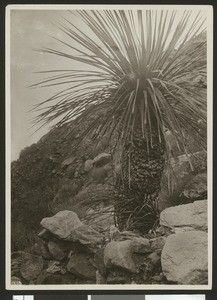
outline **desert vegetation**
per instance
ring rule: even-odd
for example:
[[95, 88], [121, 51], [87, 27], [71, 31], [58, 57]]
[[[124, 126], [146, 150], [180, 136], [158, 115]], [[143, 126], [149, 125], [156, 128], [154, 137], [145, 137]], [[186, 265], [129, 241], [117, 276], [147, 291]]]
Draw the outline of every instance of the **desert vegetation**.
[[[36, 103], [33, 109], [36, 115], [33, 124], [37, 131], [44, 126], [52, 125], [52, 130], [37, 143], [22, 151], [19, 159], [12, 163], [12, 247], [14, 251], [30, 247], [37, 242], [41, 219], [67, 210], [75, 212], [84, 223], [92, 226], [94, 219], [100, 220], [102, 226], [100, 233], [109, 240], [108, 233], [112, 224], [120, 232], [128, 232], [148, 238], [153, 238], [159, 228], [160, 206], [163, 197], [161, 192], [166, 188], [172, 195], [175, 189], [177, 200], [173, 205], [202, 200], [207, 196], [206, 184], [191, 196], [187, 186], [190, 180], [199, 173], [203, 173], [202, 178], [206, 172], [207, 125], [206, 76], [207, 69], [206, 48], [206, 32], [205, 19], [201, 13], [196, 14], [190, 11], [142, 10], [80, 10], [68, 12], [68, 16], [56, 26], [66, 35], [63, 41], [55, 37], [57, 46], [51, 49], [48, 44], [38, 50], [47, 55], [53, 55], [58, 59], [68, 60], [68, 68], [58, 70], [53, 67], [48, 70], [39, 70], [38, 75], [42, 78], [30, 88], [44, 87], [50, 90], [51, 96]], [[183, 169], [175, 170], [177, 166], [184, 156], [186, 160]], [[151, 279], [159, 270], [159, 266], [148, 273]], [[81, 65], [81, 69], [74, 69], [73, 64], [74, 60]], [[53, 87], [59, 91], [52, 94]], [[183, 185], [179, 190], [177, 184]], [[184, 181], [183, 176], [189, 177]], [[170, 282], [162, 279], [164, 283]]]
[[[162, 11], [79, 11], [71, 15], [77, 14], [93, 33], [90, 37], [69, 20], [59, 26], [71, 39], [71, 43], [61, 42], [67, 47], [65, 52], [47, 48], [41, 49], [46, 53], [64, 57], [70, 61], [76, 60], [87, 66], [85, 71], [74, 70], [48, 71], [51, 77], [39, 83], [44, 86], [63, 85], [70, 83], [70, 87], [63, 89], [57, 94], [37, 105], [37, 109], [46, 104], [50, 106], [37, 116], [36, 122], [43, 125], [56, 119], [58, 127], [77, 117], [72, 132], [85, 122], [92, 113], [100, 110], [102, 112], [98, 119], [93, 121], [80, 138], [86, 140], [89, 136], [97, 145], [104, 136], [108, 136], [113, 154], [119, 162], [121, 169], [118, 178], [115, 183], [115, 211], [118, 225], [121, 230], [128, 228], [147, 231], [153, 226], [156, 213], [156, 203], [160, 189], [160, 184], [165, 161], [169, 161], [174, 152], [174, 146], [187, 155], [191, 153], [187, 140], [193, 139], [200, 149], [206, 149], [206, 102], [204, 96], [200, 94], [192, 83], [197, 77], [204, 77], [206, 73], [206, 59], [204, 51], [204, 42], [194, 44], [194, 40], [204, 22], [198, 14], [194, 19], [189, 12], [185, 12], [177, 21], [176, 12]], [[193, 43], [186, 48], [186, 44], [190, 38]], [[172, 137], [173, 142], [167, 138], [168, 130]]]

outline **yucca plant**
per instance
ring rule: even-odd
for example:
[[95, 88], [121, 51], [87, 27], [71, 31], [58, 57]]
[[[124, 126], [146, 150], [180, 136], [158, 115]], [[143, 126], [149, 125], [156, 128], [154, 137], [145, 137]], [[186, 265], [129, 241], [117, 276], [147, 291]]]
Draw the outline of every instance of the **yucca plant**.
[[[81, 10], [70, 12], [73, 20], [67, 19], [57, 26], [66, 34], [66, 40], [56, 40], [66, 47], [64, 51], [47, 48], [39, 49], [41, 51], [68, 59], [69, 69], [42, 71], [51, 75], [34, 86], [38, 85], [48, 87], [60, 85], [64, 86], [59, 92], [37, 105], [34, 109], [39, 112], [34, 122], [43, 126], [55, 121], [55, 126], [61, 126], [66, 123], [73, 124], [70, 132], [74, 133], [93, 114], [100, 112], [83, 133], [81, 139], [90, 138], [97, 144], [105, 135], [109, 138], [112, 150], [121, 167], [115, 183], [115, 211], [118, 225], [120, 229], [138, 229], [143, 232], [148, 231], [153, 225], [156, 220], [157, 210], [157, 202], [162, 174], [165, 164], [173, 154], [174, 146], [187, 155], [191, 152], [186, 141], [190, 136], [201, 148], [206, 149], [206, 98], [202, 92], [195, 87], [194, 80], [199, 76], [206, 76], [206, 41], [194, 42], [197, 35], [203, 32], [204, 20], [200, 13], [196, 16], [190, 11], [181, 12], [161, 10]], [[73, 69], [73, 61], [80, 62], [84, 67], [80, 69]], [[79, 17], [84, 25], [76, 26], [74, 20], [75, 16]], [[168, 140], [168, 131], [173, 138]], [[84, 33], [87, 28], [89, 33]]]

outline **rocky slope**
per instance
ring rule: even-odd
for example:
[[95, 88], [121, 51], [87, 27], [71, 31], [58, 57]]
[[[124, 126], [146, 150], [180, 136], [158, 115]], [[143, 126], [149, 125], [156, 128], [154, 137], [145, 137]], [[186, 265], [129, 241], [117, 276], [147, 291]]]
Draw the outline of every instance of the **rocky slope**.
[[130, 230], [121, 232], [113, 225], [102, 233], [92, 227], [81, 222], [76, 213], [72, 211], [60, 211], [54, 216], [42, 219], [41, 225], [44, 229], [40, 233], [37, 243], [27, 252], [19, 251], [12, 254], [12, 284], [18, 281], [22, 284], [82, 284], [177, 284], [184, 285], [190, 284], [199, 285], [208, 283], [208, 246], [207, 223], [207, 200], [196, 201], [196, 202], [165, 209], [160, 216], [160, 225], [156, 231], [144, 236], [140, 236]]
[[[110, 163], [103, 166], [97, 165], [93, 167], [92, 160], [102, 152], [111, 153], [108, 144], [108, 137], [105, 137], [99, 141], [98, 146], [93, 148], [93, 141], [89, 138], [79, 144], [80, 138], [83, 132], [87, 129], [89, 125], [101, 115], [104, 111], [98, 111], [91, 115], [87, 114], [87, 120], [82, 126], [76, 127], [76, 121], [66, 124], [59, 128], [55, 128], [41, 139], [38, 143], [26, 148], [22, 151], [18, 160], [13, 162], [11, 166], [12, 218], [12, 250], [21, 250], [33, 243], [36, 235], [39, 229], [39, 224], [42, 217], [50, 216], [60, 210], [69, 208], [78, 213], [79, 217], [83, 217], [86, 211], [86, 207], [89, 203], [106, 202], [112, 202], [112, 198], [111, 194], [113, 181], [111, 168], [114, 168], [114, 162], [110, 161]], [[162, 189], [159, 206], [161, 210], [165, 207], [198, 199], [202, 199], [206, 198], [206, 158], [204, 154], [203, 157], [196, 160], [196, 167], [194, 171], [190, 170], [189, 165], [186, 161], [186, 156], [180, 157], [178, 162], [173, 163], [176, 182], [175, 192], [169, 193], [167, 186], [170, 181], [167, 177], [168, 172], [165, 169], [165, 175], [162, 181]], [[192, 49], [196, 50], [199, 43], [203, 43], [204, 59], [206, 59], [206, 32], [200, 34], [193, 40], [187, 41], [183, 55], [189, 55]], [[184, 81], [194, 85], [206, 98], [206, 74], [201, 78], [196, 78]], [[190, 140], [191, 148], [195, 147]], [[177, 155], [182, 154], [176, 149]], [[173, 138], [169, 136], [170, 142]], [[195, 148], [195, 152], [199, 150]], [[198, 173], [198, 177], [194, 178]]]
[[[56, 129], [44, 137], [36, 144], [23, 150], [18, 160], [12, 163], [12, 251], [22, 250], [33, 244], [40, 228], [39, 225], [42, 217], [46, 217], [65, 209], [75, 211], [81, 219], [85, 219], [92, 224], [98, 217], [98, 222], [103, 224], [103, 216], [113, 212], [113, 200], [114, 162], [106, 142], [106, 137], [96, 150], [92, 151], [92, 142], [87, 140], [75, 150], [73, 148], [77, 139], [79, 138], [79, 132], [74, 136], [68, 136], [66, 142], [63, 135], [70, 129], [65, 126], [62, 128]], [[185, 155], [179, 156], [176, 161], [172, 161], [173, 169], [173, 192], [168, 189], [170, 185], [169, 173], [166, 167], [162, 181], [162, 187], [159, 199], [159, 209], [161, 210], [167, 207], [176, 205], [182, 203], [186, 203], [206, 198], [207, 191], [206, 160], [206, 154], [201, 151], [192, 155], [191, 159], [194, 169], [192, 170]]]
[[[170, 161], [173, 168], [173, 177], [166, 166], [162, 180], [158, 206], [161, 213], [159, 217], [159, 225], [144, 236], [129, 231], [121, 232], [115, 227], [113, 205], [114, 199], [113, 190], [114, 174], [117, 169], [106, 135], [94, 148], [92, 137], [80, 142], [82, 134], [95, 119], [104, 112], [99, 112], [87, 117], [85, 124], [77, 128], [75, 120], [59, 128], [55, 128], [36, 143], [22, 151], [18, 160], [13, 162], [11, 166], [12, 196], [11, 216], [12, 228], [12, 283], [20, 282], [24, 284], [62, 284], [85, 283], [110, 284], [207, 284], [207, 201], [207, 175], [206, 152], [200, 152], [192, 145], [195, 153], [190, 157], [193, 168], [190, 167], [187, 157], [176, 149], [177, 159]], [[205, 95], [206, 91], [206, 75], [189, 81]], [[195, 40], [193, 44], [196, 50], [198, 40], [207, 40], [204, 33]], [[188, 53], [188, 44], [186, 44], [186, 56]], [[204, 46], [204, 60], [206, 55], [206, 51]], [[168, 140], [173, 138], [168, 134]]]

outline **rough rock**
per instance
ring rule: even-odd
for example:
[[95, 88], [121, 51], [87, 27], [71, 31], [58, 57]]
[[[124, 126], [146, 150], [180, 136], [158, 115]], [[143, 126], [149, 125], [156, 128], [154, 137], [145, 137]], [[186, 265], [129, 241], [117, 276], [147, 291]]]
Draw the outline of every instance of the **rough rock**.
[[108, 273], [108, 269], [106, 267], [104, 263], [104, 249], [98, 249], [94, 255], [94, 265], [99, 272], [100, 272], [102, 276], [107, 277]]
[[54, 274], [48, 273], [45, 271], [43, 271], [37, 279], [36, 283], [39, 284], [44, 284], [42, 285], [49, 284], [57, 284], [55, 285], [64, 284], [75, 284], [76, 282], [76, 278], [73, 274], [69, 273], [63, 274]]
[[22, 251], [18, 251], [16, 252], [12, 252], [11, 257], [13, 259], [21, 259], [25, 256], [26, 252]]
[[153, 265], [154, 266], [158, 266], [160, 265], [161, 257], [159, 254], [160, 253], [155, 252], [151, 253], [149, 256], [148, 254], [147, 261]]
[[89, 159], [85, 161], [84, 169], [87, 173], [88, 172], [92, 169], [93, 165], [93, 160]]
[[49, 264], [47, 269], [46, 270], [47, 273], [56, 274], [65, 274], [66, 272], [66, 268], [65, 270], [59, 261], [51, 261]]
[[102, 275], [101, 274], [97, 269], [96, 274], [96, 284], [106, 284], [106, 278]]
[[65, 241], [72, 242], [78, 242], [84, 245], [88, 245], [92, 246], [98, 244], [100, 244], [103, 240], [103, 235], [98, 232], [90, 226], [83, 224], [79, 219], [76, 213], [72, 211], [61, 211], [54, 216], [49, 218], [46, 218], [41, 221], [41, 225], [47, 229], [51, 232], [58, 238]]
[[108, 284], [128, 284], [130, 283], [129, 279], [124, 277], [114, 276], [111, 274], [109, 274], [109, 275], [106, 282]]
[[94, 166], [93, 170], [92, 168], [91, 177], [92, 183], [97, 185], [98, 184], [104, 184], [106, 179], [108, 175], [107, 169], [106, 171], [104, 168], [105, 167], [96, 167]]
[[75, 283], [76, 284], [80, 285], [87, 284], [91, 284], [89, 285], [96, 284], [96, 279], [92, 280], [94, 279], [90, 279], [77, 277]]
[[110, 163], [108, 163], [104, 165], [103, 168], [107, 171], [109, 172], [112, 171], [112, 167]]
[[30, 253], [38, 256], [42, 255], [42, 251], [41, 246], [37, 243], [33, 243], [35, 244], [31, 246], [29, 251], [27, 252], [31, 252]]
[[200, 231], [190, 231], [182, 233], [170, 235], [166, 240], [165, 246], [162, 251], [161, 259], [162, 267], [163, 274], [166, 276], [167, 280], [175, 282], [179, 284], [192, 284], [197, 285], [207, 284], [208, 280], [208, 236], [206, 232]]
[[201, 230], [207, 230], [208, 225], [207, 222], [207, 201], [205, 200], [201, 200], [199, 201], [195, 201], [194, 203], [186, 204], [168, 208], [161, 212], [160, 217], [160, 225], [166, 226], [172, 228], [178, 227], [178, 228], [182, 227], [184, 228], [186, 227]]
[[[29, 249], [31, 250], [26, 251], [26, 252], [40, 256], [41, 256], [45, 259], [48, 260], [52, 259], [52, 257], [48, 249], [48, 245], [47, 247], [48, 242], [38, 237], [35, 237], [35, 241], [36, 241], [34, 245]], [[51, 238], [50, 236], [51, 241], [54, 237], [50, 232]]]
[[174, 233], [174, 229], [166, 226], [158, 226], [160, 227], [156, 228], [156, 234], [157, 232], [158, 236], [162, 236], [166, 237], [169, 236], [169, 235]]
[[90, 226], [86, 225], [81, 225], [83, 226], [80, 226], [71, 231], [70, 235], [65, 239], [68, 241], [75, 242], [79, 241], [80, 243], [84, 245], [93, 244], [98, 244], [102, 243], [103, 239], [103, 235], [99, 233], [94, 229]]
[[157, 282], [162, 282], [164, 278], [163, 274], [159, 274], [161, 275], [156, 275], [152, 277], [152, 281], [153, 280]]
[[196, 230], [192, 227], [184, 226], [186, 227], [177, 227], [173, 228], [173, 233], [182, 233], [188, 231], [194, 231]]
[[75, 212], [66, 210], [67, 211], [61, 211], [59, 212], [55, 215], [54, 216], [42, 219], [41, 223], [40, 223], [44, 228], [48, 230], [59, 238], [62, 239], [67, 239], [74, 230], [75, 229], [80, 226], [83, 225], [82, 223]]
[[37, 242], [39, 246], [41, 251], [41, 255], [45, 260], [49, 260], [52, 259], [52, 256], [48, 249], [47, 242], [45, 242], [45, 241], [38, 238], [37, 241]]
[[[181, 155], [177, 157], [177, 160], [172, 159], [171, 164], [173, 171], [173, 177], [174, 181], [173, 188], [173, 192], [167, 187], [169, 186], [168, 181], [169, 176], [168, 175], [170, 172], [168, 168], [165, 168], [164, 173], [162, 177], [161, 187], [161, 191], [159, 195], [159, 210], [161, 211], [168, 207], [169, 207], [183, 203], [183, 197], [180, 197], [185, 188], [186, 184], [187, 184], [198, 174], [206, 172], [207, 164], [207, 158], [205, 152], [197, 152], [189, 156], [194, 170], [191, 169], [187, 155]], [[190, 199], [188, 202], [192, 202]]]
[[199, 199], [206, 199], [207, 197], [207, 173], [200, 173], [202, 174], [197, 174], [189, 183], [185, 185], [184, 191], [182, 193], [183, 196], [193, 201]]
[[[132, 231], [124, 231], [120, 232], [120, 230], [118, 234], [118, 232], [115, 233], [115, 240], [118, 241], [133, 240], [134, 238], [138, 238], [142, 237], [138, 234]], [[113, 235], [113, 231], [117, 231], [114, 229], [114, 227], [111, 228], [110, 237], [112, 233]]]
[[115, 269], [111, 270], [110, 271], [106, 281], [107, 284], [130, 284], [131, 280], [131, 275], [130, 273], [123, 270]]
[[100, 167], [106, 164], [110, 161], [111, 157], [111, 154], [106, 153], [102, 153], [100, 154], [94, 158], [93, 163], [94, 166], [99, 167]]
[[151, 249], [152, 251], [161, 250], [162, 250], [165, 244], [166, 238], [167, 237], [161, 236], [154, 238], [149, 240]]
[[42, 271], [43, 269], [43, 259], [41, 256], [37, 256], [27, 253], [26, 252], [20, 271], [21, 275], [28, 281], [30, 281], [36, 279]]
[[139, 237], [141, 238], [137, 237], [134, 237], [131, 244], [132, 246], [132, 248], [133, 252], [138, 253], [150, 253], [152, 251], [150, 245], [149, 240], [145, 238]]
[[67, 270], [71, 273], [77, 276], [84, 278], [92, 279], [96, 279], [96, 270], [91, 261], [91, 257], [86, 254], [82, 253], [74, 253], [70, 258], [70, 259], [67, 265]]
[[66, 159], [62, 162], [62, 166], [68, 166], [74, 162], [75, 158], [74, 157], [70, 157]]
[[110, 237], [111, 241], [117, 241], [119, 238], [121, 234], [121, 233], [118, 228], [114, 225], [111, 225], [110, 228]]
[[67, 253], [67, 252], [63, 251], [65, 250], [65, 247], [59, 242], [49, 241], [48, 243], [48, 247], [49, 251], [54, 259], [60, 261], [64, 259], [66, 257]]
[[11, 275], [13, 276], [17, 276], [17, 274], [19, 274], [22, 264], [24, 258], [26, 254], [26, 253], [22, 251], [17, 251], [19, 252], [13, 252], [11, 255]]
[[110, 268], [113, 266], [120, 267], [127, 270], [131, 272], [136, 272], [136, 266], [132, 258], [132, 252], [133, 254], [132, 247], [132, 243], [129, 239], [125, 241], [115, 242], [115, 241], [108, 243], [105, 248], [104, 253], [104, 262], [106, 267]]

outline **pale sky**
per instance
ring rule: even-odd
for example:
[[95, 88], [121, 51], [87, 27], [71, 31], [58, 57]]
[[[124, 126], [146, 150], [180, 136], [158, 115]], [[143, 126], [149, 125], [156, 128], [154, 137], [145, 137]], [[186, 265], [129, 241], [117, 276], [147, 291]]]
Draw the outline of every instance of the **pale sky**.
[[63, 11], [46, 11], [16, 10], [11, 12], [11, 140], [11, 154], [12, 160], [17, 159], [20, 151], [25, 147], [30, 145], [35, 142], [47, 132], [50, 128], [43, 128], [38, 132], [31, 136], [34, 130], [29, 129], [30, 126], [29, 121], [33, 115], [27, 111], [33, 107], [31, 106], [50, 96], [50, 91], [45, 88], [29, 89], [28, 86], [37, 82], [40, 81], [40, 76], [32, 73], [43, 70], [48, 70], [55, 64], [56, 68], [68, 68], [68, 63], [60, 58], [58, 59], [52, 55], [48, 55], [31, 50], [45, 46], [55, 47], [56, 43], [49, 35], [53, 35], [62, 38], [62, 33], [51, 23], [61, 19], [61, 15], [66, 15], [67, 13]]
[[70, 18], [71, 21], [81, 26], [78, 19], [73, 19], [73, 17], [69, 12], [62, 10], [11, 10], [11, 26], [10, 35], [11, 51], [10, 55], [11, 71], [10, 81], [11, 101], [11, 156], [12, 160], [17, 159], [21, 150], [26, 147], [37, 141], [48, 131], [50, 127], [43, 128], [38, 132], [31, 136], [34, 130], [30, 129], [30, 125], [29, 120], [33, 118], [33, 114], [27, 112], [36, 104], [52, 95], [56, 89], [45, 88], [29, 89], [28, 86], [41, 80], [41, 75], [32, 73], [42, 70], [72, 68], [78, 69], [80, 66], [77, 62], [71, 61], [69, 67], [69, 61], [63, 58], [34, 51], [32, 49], [44, 47], [59, 48], [58, 42], [51, 38], [50, 35], [54, 36], [60, 39], [65, 39], [65, 35], [53, 24], [62, 20], [62, 17]]

